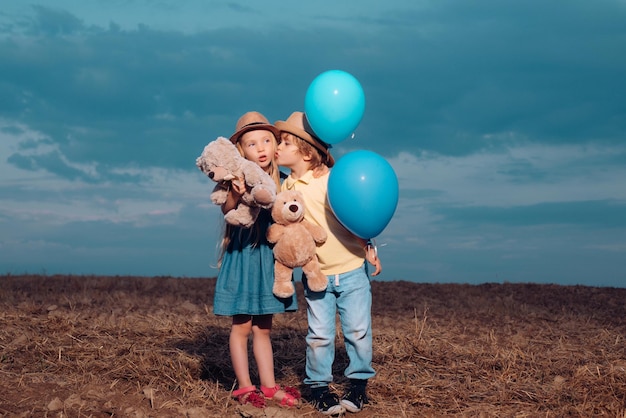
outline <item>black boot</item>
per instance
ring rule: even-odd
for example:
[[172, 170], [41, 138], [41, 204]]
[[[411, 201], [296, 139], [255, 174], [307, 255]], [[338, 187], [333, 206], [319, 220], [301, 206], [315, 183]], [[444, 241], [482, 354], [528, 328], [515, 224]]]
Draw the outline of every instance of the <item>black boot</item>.
[[348, 411], [353, 413], [360, 412], [363, 408], [364, 404], [367, 404], [368, 402], [366, 391], [367, 380], [361, 379], [350, 379], [350, 385], [348, 391], [344, 395], [341, 401], [341, 405]]
[[318, 411], [325, 415], [339, 415], [344, 413], [344, 407], [340, 404], [338, 396], [334, 393], [330, 392], [328, 386], [322, 386], [320, 387], [311, 388], [311, 402]]

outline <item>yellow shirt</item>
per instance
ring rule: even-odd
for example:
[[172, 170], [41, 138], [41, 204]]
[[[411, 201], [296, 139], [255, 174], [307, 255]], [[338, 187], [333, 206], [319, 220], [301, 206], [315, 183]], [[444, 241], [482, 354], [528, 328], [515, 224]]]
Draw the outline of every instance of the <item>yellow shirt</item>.
[[313, 173], [310, 169], [305, 175], [298, 179], [288, 176], [282, 184], [281, 190], [298, 190], [303, 194], [305, 207], [305, 220], [320, 226], [326, 230], [328, 237], [325, 243], [317, 247], [317, 254], [322, 272], [326, 275], [332, 275], [345, 273], [360, 267], [365, 261], [365, 253], [358, 239], [339, 222], [330, 208], [327, 196], [328, 173], [318, 178], [313, 178]]

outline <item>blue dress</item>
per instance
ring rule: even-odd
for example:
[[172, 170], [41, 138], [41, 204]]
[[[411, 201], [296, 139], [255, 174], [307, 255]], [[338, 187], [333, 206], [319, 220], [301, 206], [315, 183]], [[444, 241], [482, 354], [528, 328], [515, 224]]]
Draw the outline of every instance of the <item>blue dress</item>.
[[232, 316], [238, 314], [259, 315], [279, 313], [297, 310], [297, 299], [295, 294], [288, 298], [278, 298], [272, 293], [274, 277], [274, 258], [272, 248], [266, 238], [266, 231], [272, 220], [270, 210], [262, 209], [255, 224], [249, 229], [237, 227], [232, 227], [231, 240], [223, 256], [216, 284], [213, 310], [215, 315]]

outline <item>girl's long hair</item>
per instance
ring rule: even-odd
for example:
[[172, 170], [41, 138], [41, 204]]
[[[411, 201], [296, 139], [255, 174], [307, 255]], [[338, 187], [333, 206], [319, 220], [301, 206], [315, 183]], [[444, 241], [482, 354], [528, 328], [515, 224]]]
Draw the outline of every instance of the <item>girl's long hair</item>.
[[[223, 222], [223, 237], [219, 245], [219, 249], [217, 267], [220, 268], [223, 257], [232, 239], [234, 233], [242, 234], [253, 233], [253, 246], [256, 246], [263, 237], [261, 237], [262, 232], [258, 223], [255, 223], [251, 228], [251, 230], [231, 225], [224, 221]], [[274, 158], [272, 158], [267, 172], [274, 181], [276, 186], [276, 191], [280, 191], [281, 179], [281, 174], [278, 166], [276, 163]], [[244, 155], [241, 145], [238, 139], [236, 146], [242, 156]], [[272, 134], [274, 150], [277, 148], [277, 138]]]

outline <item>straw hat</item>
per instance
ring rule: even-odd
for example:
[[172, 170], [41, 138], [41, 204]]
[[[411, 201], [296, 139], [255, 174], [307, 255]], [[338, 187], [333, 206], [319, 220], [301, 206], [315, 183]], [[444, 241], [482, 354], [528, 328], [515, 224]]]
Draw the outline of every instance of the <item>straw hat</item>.
[[313, 130], [306, 119], [306, 115], [302, 112], [293, 112], [286, 121], [279, 121], [275, 122], [275, 126], [280, 130], [295, 135], [312, 145], [326, 157], [326, 165], [331, 168], [335, 162], [329, 150], [331, 146], [324, 142], [313, 133]]
[[235, 143], [247, 132], [255, 130], [265, 130], [269, 131], [278, 139], [280, 135], [280, 131], [275, 126], [271, 125], [266, 117], [260, 113], [255, 111], [250, 111], [241, 116], [237, 122], [235, 132], [230, 138], [231, 142]]

